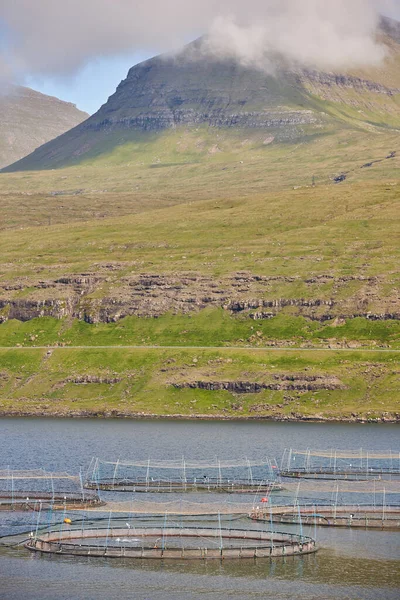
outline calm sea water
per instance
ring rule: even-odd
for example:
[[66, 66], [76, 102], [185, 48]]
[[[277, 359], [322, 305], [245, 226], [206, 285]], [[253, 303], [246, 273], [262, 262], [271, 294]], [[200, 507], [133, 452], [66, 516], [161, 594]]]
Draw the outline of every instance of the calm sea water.
[[[184, 599], [273, 598], [278, 600], [379, 599], [385, 600], [398, 599], [400, 592], [400, 553], [398, 532], [317, 529], [317, 537], [321, 550], [314, 555], [272, 561], [178, 562], [133, 562], [107, 559], [75, 558], [32, 554], [20, 548], [0, 548], [0, 599], [122, 599]], [[188, 459], [206, 459], [218, 456], [221, 460], [235, 458], [281, 457], [285, 447], [308, 448], [367, 449], [371, 452], [399, 449], [399, 428], [394, 425], [381, 425], [241, 422], [211, 422], [29, 419], [1, 419], [0, 424], [0, 468], [23, 469], [43, 468], [47, 470], [76, 472], [87, 467], [92, 455], [108, 460], [135, 458], [176, 459], [184, 455]], [[14, 514], [2, 527], [9, 527]], [[25, 514], [26, 523], [35, 516]], [[315, 533], [306, 529], [304, 534]]]

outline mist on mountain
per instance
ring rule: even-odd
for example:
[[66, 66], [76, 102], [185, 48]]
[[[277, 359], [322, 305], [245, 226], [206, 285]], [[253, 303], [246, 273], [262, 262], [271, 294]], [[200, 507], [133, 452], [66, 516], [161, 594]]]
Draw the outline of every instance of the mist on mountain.
[[36, 3], [29, 0], [3, 0], [0, 9], [0, 26], [2, 37], [0, 44], [0, 82], [11, 78], [22, 80], [26, 75], [62, 76], [74, 74], [91, 60], [139, 50], [149, 52], [170, 51], [196, 37], [208, 33], [212, 51], [222, 56], [234, 57], [243, 64], [261, 65], [268, 69], [268, 55], [272, 52], [279, 52], [289, 61], [295, 60], [312, 67], [330, 69], [379, 63], [384, 58], [384, 49], [375, 36], [381, 12], [400, 19], [400, 6], [398, 0], [290, 0], [221, 0], [217, 3], [212, 0], [172, 0], [166, 3], [162, 0], [140, 3], [134, 0], [69, 0], [68, 4], [61, 0], [42, 0]]

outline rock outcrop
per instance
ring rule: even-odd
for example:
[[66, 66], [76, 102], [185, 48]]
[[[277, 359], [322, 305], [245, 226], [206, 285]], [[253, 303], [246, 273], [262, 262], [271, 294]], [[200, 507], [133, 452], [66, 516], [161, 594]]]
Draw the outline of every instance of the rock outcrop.
[[[241, 313], [256, 321], [271, 318], [283, 310], [291, 309], [291, 314], [302, 315], [321, 322], [337, 318], [363, 317], [372, 320], [400, 319], [400, 297], [394, 290], [392, 296], [382, 292], [385, 282], [378, 277], [346, 276], [336, 278], [326, 275], [310, 277], [304, 280], [299, 277], [260, 276], [249, 273], [238, 273], [230, 277], [216, 278], [199, 275], [166, 275], [144, 274], [124, 276], [117, 282], [113, 276], [112, 295], [98, 291], [110, 282], [110, 276], [99, 273], [84, 273], [45, 281], [18, 281], [0, 284], [0, 323], [10, 319], [25, 321], [38, 317], [49, 316], [57, 318], [72, 317], [91, 323], [102, 322], [115, 322], [127, 316], [151, 317], [155, 318], [167, 313], [188, 314], [210, 307], [223, 309], [233, 314]], [[277, 295], [277, 291], [288, 284], [304, 285], [307, 290], [307, 297], [295, 297], [287, 298]], [[342, 292], [349, 285], [352, 292], [344, 298]], [[21, 292], [29, 286], [29, 297], [21, 297]], [[328, 290], [323, 292], [325, 284]]]
[[307, 70], [303, 70], [298, 78], [299, 82], [306, 84], [315, 84], [322, 87], [329, 88], [345, 88], [354, 90], [360, 92], [371, 92], [384, 95], [391, 96], [400, 94], [400, 89], [387, 87], [379, 83], [353, 76]]
[[264, 390], [287, 391], [308, 391], [327, 390], [346, 389], [346, 387], [338, 378], [331, 376], [307, 376], [303, 374], [297, 376], [293, 375], [275, 375], [272, 377], [273, 381], [267, 382], [231, 381], [211, 381], [203, 380], [187, 382], [176, 382], [171, 385], [178, 389], [188, 388], [191, 389], [199, 389], [213, 391], [228, 391], [232, 393], [239, 394], [259, 393]]

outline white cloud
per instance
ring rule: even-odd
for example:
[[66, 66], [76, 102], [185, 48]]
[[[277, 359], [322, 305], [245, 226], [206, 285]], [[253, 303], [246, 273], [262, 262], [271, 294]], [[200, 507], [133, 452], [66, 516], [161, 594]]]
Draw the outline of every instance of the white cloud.
[[221, 0], [168, 0], [67, 0], [0, 0], [0, 20], [7, 34], [7, 49], [0, 54], [0, 60], [18, 76], [31, 75], [60, 76], [74, 74], [87, 63], [95, 58], [137, 51], [164, 51], [174, 49], [197, 35], [210, 31], [212, 49], [224, 55], [235, 56], [244, 63], [265, 61], [265, 52], [276, 51], [284, 54], [288, 60], [297, 59], [308, 64], [330, 68], [347, 64], [375, 63], [382, 58], [382, 49], [375, 41], [373, 36], [381, 9], [393, 15], [400, 11], [399, 0]]

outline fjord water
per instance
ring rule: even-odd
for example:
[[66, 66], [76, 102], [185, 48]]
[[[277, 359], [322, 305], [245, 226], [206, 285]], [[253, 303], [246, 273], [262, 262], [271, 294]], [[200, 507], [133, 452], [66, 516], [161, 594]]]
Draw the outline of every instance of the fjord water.
[[[185, 599], [272, 598], [280, 600], [371, 599], [391, 600], [398, 597], [400, 582], [400, 551], [398, 532], [317, 529], [320, 551], [314, 555], [268, 561], [182, 562], [153, 561], [133, 562], [111, 559], [78, 558], [32, 554], [22, 548], [0, 548], [0, 598], [19, 600], [23, 598], [62, 599], [95, 599], [134, 598], [140, 600], [168, 598]], [[280, 458], [285, 447], [305, 448], [381, 451], [398, 449], [398, 429], [397, 425], [328, 424], [249, 422], [214, 422], [31, 419], [1, 419], [0, 424], [0, 468], [23, 469], [43, 468], [49, 471], [67, 471], [73, 473], [86, 468], [92, 456], [113, 461], [119, 459], [179, 459], [183, 455], [188, 459], [204, 460], [217, 456], [222, 460], [247, 457], [252, 460], [266, 456]], [[28, 522], [34, 518], [27, 513], [21, 516]], [[11, 517], [15, 521], [19, 518], [17, 513]], [[309, 529], [304, 534], [314, 534]]]

